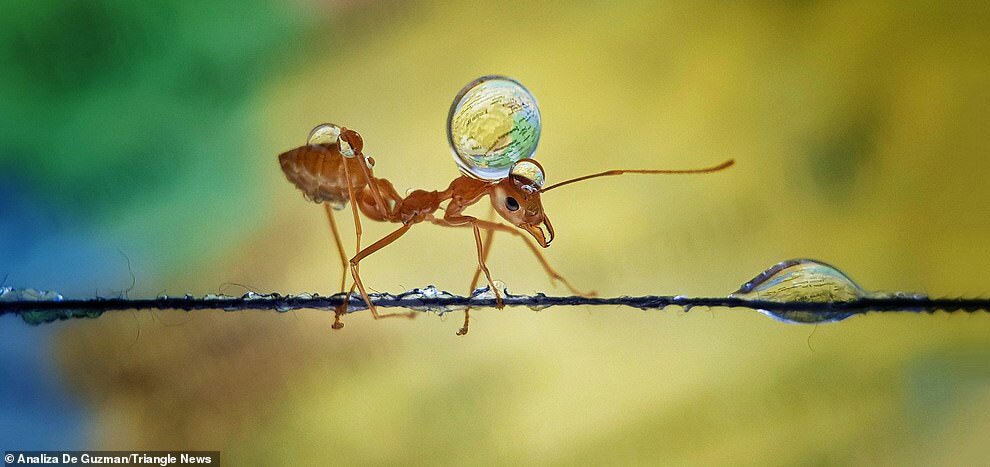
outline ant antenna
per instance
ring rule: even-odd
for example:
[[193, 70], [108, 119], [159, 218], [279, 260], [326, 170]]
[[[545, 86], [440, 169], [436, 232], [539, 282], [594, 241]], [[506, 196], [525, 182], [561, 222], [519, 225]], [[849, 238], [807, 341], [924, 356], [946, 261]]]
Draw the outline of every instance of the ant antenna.
[[717, 172], [726, 169], [734, 164], [734, 160], [730, 159], [718, 165], [710, 167], [697, 169], [671, 170], [612, 170], [571, 179], [560, 182], [541, 189], [541, 193], [566, 185], [593, 178], [618, 175], [629, 173], [640, 174], [691, 174]]

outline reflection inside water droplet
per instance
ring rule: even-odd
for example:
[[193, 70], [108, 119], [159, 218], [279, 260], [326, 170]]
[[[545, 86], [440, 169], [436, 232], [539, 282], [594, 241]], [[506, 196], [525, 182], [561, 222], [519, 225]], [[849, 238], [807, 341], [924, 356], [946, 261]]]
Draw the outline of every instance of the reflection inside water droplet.
[[310, 133], [307, 142], [310, 145], [330, 145], [337, 144], [338, 142], [341, 131], [339, 127], [330, 123], [324, 123], [313, 128]]
[[[801, 303], [822, 303], [845, 302], [872, 296], [835, 267], [818, 261], [807, 259], [797, 259], [778, 263], [743, 285], [737, 292], [730, 294], [730, 297], [746, 300]], [[854, 313], [847, 312], [811, 311], [806, 310], [776, 311], [759, 309], [758, 311], [781, 321], [795, 323], [817, 323], [838, 321], [847, 318]]]
[[532, 193], [540, 191], [544, 184], [545, 180], [544, 170], [540, 164], [532, 159], [524, 159], [515, 163], [510, 170], [510, 175], [517, 186], [527, 192]]
[[506, 177], [513, 163], [532, 156], [538, 144], [541, 128], [541, 119], [536, 100], [530, 92], [517, 81], [501, 76], [487, 76], [477, 79], [465, 86], [454, 99], [448, 115], [448, 141], [454, 153], [455, 160], [462, 172], [479, 179], [496, 180]]

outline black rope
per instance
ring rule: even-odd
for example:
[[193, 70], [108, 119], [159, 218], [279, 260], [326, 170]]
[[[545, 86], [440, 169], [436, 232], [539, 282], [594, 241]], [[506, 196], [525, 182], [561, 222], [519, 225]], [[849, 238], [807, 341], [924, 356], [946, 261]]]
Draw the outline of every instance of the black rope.
[[[503, 303], [509, 307], [523, 306], [538, 309], [554, 306], [617, 306], [651, 310], [677, 306], [687, 311], [699, 307], [740, 308], [774, 313], [801, 312], [825, 317], [839, 313], [851, 315], [875, 312], [914, 312], [918, 313], [990, 311], [990, 299], [956, 298], [932, 298], [917, 296], [898, 296], [879, 298], [864, 298], [842, 302], [788, 302], [753, 300], [726, 297], [694, 298], [679, 296], [651, 296], [600, 298], [573, 296], [547, 296], [541, 293], [534, 295], [506, 295]], [[133, 310], [198, 310], [219, 309], [229, 311], [272, 310], [280, 312], [304, 309], [312, 309], [332, 311], [344, 301], [344, 294], [325, 297], [314, 295], [249, 294], [243, 296], [163, 297], [148, 299], [111, 298], [0, 301], [0, 315], [14, 314], [33, 324], [38, 324], [67, 319], [97, 317], [108, 311]], [[418, 311], [450, 312], [465, 308], [490, 308], [496, 305], [496, 299], [452, 295], [444, 292], [430, 294], [418, 289], [400, 295], [372, 294], [372, 302], [379, 308], [405, 308]], [[363, 311], [367, 307], [360, 296], [353, 295], [349, 303], [349, 312]]]

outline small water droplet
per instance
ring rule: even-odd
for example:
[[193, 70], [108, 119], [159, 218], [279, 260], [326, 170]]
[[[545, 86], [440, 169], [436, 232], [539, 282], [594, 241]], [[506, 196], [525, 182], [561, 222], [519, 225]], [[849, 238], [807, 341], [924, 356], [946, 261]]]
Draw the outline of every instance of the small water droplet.
[[317, 126], [312, 129], [308, 137], [307, 142], [310, 145], [333, 145], [338, 143], [341, 130], [339, 127], [331, 123], [325, 123]]
[[510, 171], [510, 175], [515, 184], [521, 189], [529, 193], [539, 192], [543, 186], [545, 181], [544, 171], [541, 165], [533, 159], [522, 159], [513, 165]]
[[[437, 289], [433, 284], [426, 287], [413, 289], [395, 296], [388, 294], [380, 294], [380, 298], [386, 300], [403, 302], [402, 306], [408, 309], [418, 311], [426, 311], [433, 312], [441, 316], [446, 313], [466, 308], [462, 306], [443, 305], [435, 302], [438, 300], [454, 298], [455, 296], [448, 292]], [[375, 299], [375, 294], [372, 294], [372, 298]]]
[[354, 150], [350, 144], [344, 139], [339, 139], [338, 143], [339, 145], [339, 150], [341, 154], [345, 157], [349, 158], [353, 158], [356, 154]]
[[[743, 285], [737, 292], [730, 294], [730, 298], [759, 301], [810, 303], [823, 303], [846, 302], [866, 297], [870, 295], [838, 269], [825, 263], [808, 259], [797, 259], [781, 262], [771, 267]], [[781, 321], [795, 323], [818, 323], [839, 321], [853, 315], [849, 312], [810, 311], [806, 310], [774, 311], [762, 309], [758, 311]]]
[[531, 297], [535, 303], [526, 306], [530, 309], [537, 312], [541, 311], [552, 306], [552, 305], [548, 304], [544, 304], [538, 303], [547, 297], [543, 292], [535, 294]]
[[0, 287], [0, 301], [59, 301], [63, 300], [63, 296], [55, 291], [34, 289], [17, 289], [9, 287]]
[[497, 298], [494, 290], [500, 291], [502, 298], [506, 298], [509, 294], [503, 281], [495, 280], [493, 281], [495, 289], [492, 289], [488, 286], [477, 288], [471, 293], [471, 300], [493, 300]]
[[[31, 325], [37, 325], [76, 318], [94, 318], [102, 315], [103, 311], [93, 310], [61, 309], [55, 310], [36, 310], [28, 309], [19, 313], [22, 320]], [[9, 287], [0, 287], [0, 301], [53, 301], [58, 302], [64, 300], [63, 296], [55, 291], [34, 289], [17, 289]]]

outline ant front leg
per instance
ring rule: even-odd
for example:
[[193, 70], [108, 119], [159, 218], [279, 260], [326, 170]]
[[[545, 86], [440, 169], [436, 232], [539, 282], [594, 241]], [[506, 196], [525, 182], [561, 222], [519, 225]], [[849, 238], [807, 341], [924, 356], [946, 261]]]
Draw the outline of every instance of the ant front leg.
[[473, 228], [477, 250], [478, 260], [478, 267], [484, 274], [491, 290], [494, 292], [496, 300], [496, 308], [500, 309], [504, 308], [504, 303], [500, 293], [491, 277], [489, 269], [485, 263], [486, 257], [485, 248], [482, 242], [479, 223], [485, 222], [471, 216], [453, 215], [449, 215], [441, 219], [433, 219], [430, 221], [438, 225], [455, 226], [465, 226], [470, 224]]
[[[490, 253], [494, 235], [494, 231], [490, 230], [485, 230], [485, 237], [483, 243], [483, 255], [485, 261]], [[457, 331], [456, 335], [461, 336], [466, 335], [469, 329], [470, 315], [471, 308], [469, 304], [464, 311], [464, 319], [462, 327]], [[482, 272], [481, 267], [477, 267], [473, 275], [468, 294], [472, 295], [477, 286], [478, 281]]]
[[596, 291], [583, 292], [575, 288], [567, 279], [562, 276], [551, 266], [538, 247], [528, 236], [511, 226], [495, 222], [476, 220], [476, 224], [481, 228], [486, 230], [506, 232], [522, 239], [537, 259], [552, 282], [559, 281], [565, 285], [571, 293], [585, 297], [593, 297], [598, 295]]

